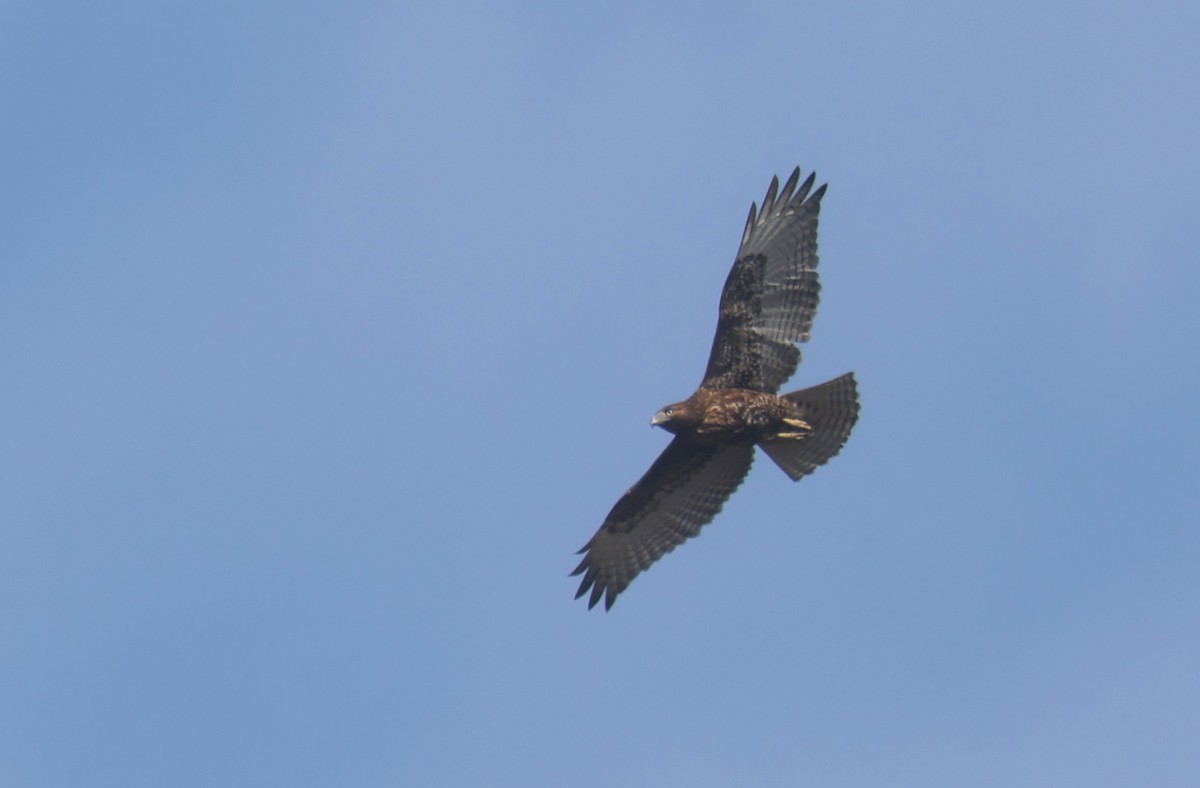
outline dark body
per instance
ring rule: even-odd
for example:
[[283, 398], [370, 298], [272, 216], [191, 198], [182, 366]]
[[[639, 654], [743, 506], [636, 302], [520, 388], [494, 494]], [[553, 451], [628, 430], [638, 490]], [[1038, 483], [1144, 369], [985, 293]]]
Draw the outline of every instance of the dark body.
[[589, 593], [589, 609], [604, 597], [606, 610], [637, 575], [710, 522], [748, 473], [757, 445], [795, 481], [811, 472], [840, 451], [858, 417], [857, 389], [852, 373], [807, 389], [779, 395], [774, 392], [795, 372], [802, 356], [794, 343], [807, 341], [819, 298], [816, 245], [817, 223], [824, 185], [812, 192], [813, 174], [797, 189], [800, 171], [797, 167], [781, 191], [773, 178], [759, 214], [752, 204], [737, 257], [722, 292], [717, 330], [703, 382], [691, 398], [662, 408], [651, 421], [676, 436], [642, 478], [617, 502], [598, 531], [581, 551], [585, 556], [572, 575], [584, 574], [576, 597]]
[[695, 444], [725, 445], [743, 443], [752, 445], [764, 440], [799, 439], [811, 433], [811, 426], [803, 421], [803, 413], [799, 407], [783, 398], [773, 394], [746, 389], [702, 389], [688, 399], [662, 409], [650, 423], [677, 435], [682, 435]]

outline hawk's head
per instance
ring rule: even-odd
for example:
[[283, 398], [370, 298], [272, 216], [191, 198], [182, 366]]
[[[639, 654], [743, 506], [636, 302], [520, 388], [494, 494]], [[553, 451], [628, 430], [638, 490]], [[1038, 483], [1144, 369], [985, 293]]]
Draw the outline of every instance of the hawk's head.
[[700, 415], [689, 400], [666, 406], [659, 410], [651, 420], [651, 426], [658, 426], [674, 434], [698, 423]]

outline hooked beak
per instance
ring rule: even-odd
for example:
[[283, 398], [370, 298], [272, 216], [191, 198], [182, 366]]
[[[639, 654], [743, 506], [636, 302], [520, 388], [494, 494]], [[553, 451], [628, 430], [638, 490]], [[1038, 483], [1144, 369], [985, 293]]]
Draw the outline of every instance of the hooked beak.
[[661, 425], [669, 420], [665, 412], [661, 410], [655, 414], [650, 423], [652, 427]]

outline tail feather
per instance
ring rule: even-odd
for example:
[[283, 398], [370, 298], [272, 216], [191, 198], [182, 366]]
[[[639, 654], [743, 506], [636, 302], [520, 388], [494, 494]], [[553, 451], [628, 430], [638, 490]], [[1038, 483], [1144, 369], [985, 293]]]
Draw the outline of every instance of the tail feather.
[[778, 466], [793, 480], [798, 480], [825, 463], [841, 450], [858, 418], [859, 406], [855, 379], [852, 372], [814, 387], [780, 395], [798, 407], [802, 419], [812, 427], [812, 433], [800, 440], [785, 440], [765, 441], [758, 444]]

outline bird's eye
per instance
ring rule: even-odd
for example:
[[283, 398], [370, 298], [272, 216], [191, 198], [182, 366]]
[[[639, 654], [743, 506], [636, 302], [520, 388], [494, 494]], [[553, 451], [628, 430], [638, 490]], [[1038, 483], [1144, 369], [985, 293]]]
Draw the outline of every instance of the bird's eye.
[[674, 412], [674, 408], [669, 407], [665, 409], [665, 414], [668, 416], [673, 416]]

